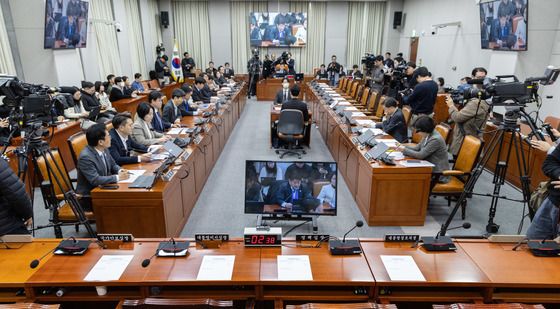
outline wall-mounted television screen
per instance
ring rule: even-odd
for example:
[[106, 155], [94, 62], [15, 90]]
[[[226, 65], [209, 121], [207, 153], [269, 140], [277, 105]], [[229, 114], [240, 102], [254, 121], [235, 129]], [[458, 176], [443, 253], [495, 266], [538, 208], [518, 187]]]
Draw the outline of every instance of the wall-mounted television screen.
[[487, 1], [480, 4], [481, 45], [482, 49], [487, 49], [513, 51], [527, 51], [528, 17], [528, 0], [496, 0], [494, 1]]
[[261, 161], [246, 161], [245, 200], [245, 214], [282, 214], [305, 215], [337, 215], [337, 164], [333, 162], [313, 162]]
[[45, 49], [60, 49], [85, 48], [87, 40], [88, 14], [88, 1], [78, 0], [46, 0], [45, 13], [44, 46]]
[[250, 35], [251, 46], [272, 47], [305, 47], [307, 40], [307, 13], [299, 12], [283, 12], [279, 13], [263, 12], [252, 12], [249, 17]]

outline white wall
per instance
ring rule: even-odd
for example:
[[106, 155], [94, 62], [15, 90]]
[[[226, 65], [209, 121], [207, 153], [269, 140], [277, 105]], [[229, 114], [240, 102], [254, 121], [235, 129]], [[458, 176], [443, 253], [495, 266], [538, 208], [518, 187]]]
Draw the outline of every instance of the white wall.
[[[385, 23], [382, 44], [382, 49], [384, 54], [387, 51], [391, 52], [394, 58], [399, 51], [400, 39], [402, 33], [403, 25], [402, 25], [396, 29], [393, 29], [393, 23], [394, 13], [397, 11], [403, 11], [404, 4], [402, 0], [388, 0], [386, 4], [386, 10]], [[403, 22], [405, 22], [404, 17], [403, 18]]]
[[336, 2], [331, 2], [327, 3], [326, 14], [326, 19], [325, 52], [324, 59], [320, 60], [317, 60], [317, 65], [314, 66], [318, 68], [321, 63], [327, 64], [331, 62], [332, 55], [337, 55], [337, 61], [345, 67], [351, 67], [352, 64], [348, 64], [346, 59], [347, 51], [347, 45], [348, 13], [348, 2]]
[[[114, 20], [118, 22], [123, 25], [120, 32], [116, 32], [118, 47], [119, 45], [119, 52], [121, 63], [122, 72], [115, 73], [116, 75], [133, 77], [134, 71], [133, 73], [132, 64], [130, 58], [131, 53], [130, 49], [130, 45], [128, 39], [130, 29], [127, 29], [127, 17], [128, 13], [125, 8], [124, 1], [113, 1], [113, 8]], [[111, 18], [108, 19], [112, 20]]]
[[[457, 85], [461, 77], [470, 75], [471, 69], [479, 65], [488, 68], [490, 76], [501, 74], [516, 74], [521, 80], [529, 77], [542, 75], [545, 67], [553, 61], [555, 65], [560, 65], [560, 59], [552, 53], [554, 35], [558, 30], [558, 21], [560, 17], [560, 1], [546, 0], [529, 1], [528, 52], [509, 52], [482, 50], [480, 46], [479, 7], [471, 0], [456, 0], [452, 1], [444, 0], [404, 0], [404, 12], [406, 16], [406, 21], [400, 40], [400, 49], [408, 57], [410, 36], [414, 30], [419, 37], [419, 43], [417, 63], [428, 67], [435, 77], [443, 76], [449, 85]], [[461, 27], [448, 27], [439, 30], [437, 35], [431, 36], [431, 25], [455, 21], [462, 21]], [[546, 102], [541, 115], [554, 114], [560, 117], [560, 108], [548, 108]], [[545, 88], [546, 92], [552, 91]]]
[[209, 16], [210, 38], [211, 36], [210, 45], [211, 43], [212, 56], [211, 58], [217, 67], [224, 64], [226, 62], [232, 63], [232, 43], [231, 26], [231, 9], [230, 2], [225, 0], [220, 0], [218, 1], [209, 1], [208, 6]]

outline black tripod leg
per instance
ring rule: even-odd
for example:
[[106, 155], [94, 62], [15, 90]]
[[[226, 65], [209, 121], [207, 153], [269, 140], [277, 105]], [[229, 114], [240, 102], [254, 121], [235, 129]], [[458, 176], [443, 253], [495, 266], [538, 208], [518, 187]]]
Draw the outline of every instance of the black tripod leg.
[[[485, 230], [489, 233], [496, 233], [499, 229], [499, 225], [494, 222], [497, 206], [500, 196], [501, 186], [505, 183], [506, 173], [508, 168], [508, 164], [511, 157], [511, 152], [513, 143], [509, 143], [507, 150], [505, 161], [500, 161], [503, 148], [505, 136], [505, 133], [511, 131], [505, 131], [502, 135], [499, 142], [499, 148], [497, 157], [497, 161], [496, 165], [493, 179], [494, 187], [492, 195], [492, 198], [489, 210], [489, 216], [488, 223]], [[513, 141], [515, 133], [511, 132], [511, 137]]]
[[[520, 133], [517, 133], [516, 138], [513, 140], [515, 144], [517, 163], [520, 179], [521, 187], [523, 198], [523, 207], [525, 208], [528, 204], [530, 200], [531, 196], [530, 182], [531, 182], [530, 174], [527, 161], [523, 152], [522, 137]], [[529, 206], [529, 214], [531, 218], [534, 216], [534, 211]], [[518, 233], [521, 233], [523, 222], [522, 218], [518, 229]]]

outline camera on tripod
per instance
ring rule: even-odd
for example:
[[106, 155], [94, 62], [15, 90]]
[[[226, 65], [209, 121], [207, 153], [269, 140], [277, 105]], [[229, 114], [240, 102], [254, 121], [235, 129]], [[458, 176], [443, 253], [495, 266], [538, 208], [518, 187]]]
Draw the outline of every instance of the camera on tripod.
[[460, 105], [464, 105], [468, 101], [473, 98], [481, 99], [482, 100], [486, 100], [490, 98], [488, 92], [483, 89], [481, 89], [474, 87], [464, 89], [459, 89], [453, 90], [449, 93], [451, 98], [455, 104]]
[[361, 62], [368, 70], [373, 69], [374, 65], [374, 62], [376, 58], [376, 55], [368, 53], [365, 53], [365, 56], [363, 56]]

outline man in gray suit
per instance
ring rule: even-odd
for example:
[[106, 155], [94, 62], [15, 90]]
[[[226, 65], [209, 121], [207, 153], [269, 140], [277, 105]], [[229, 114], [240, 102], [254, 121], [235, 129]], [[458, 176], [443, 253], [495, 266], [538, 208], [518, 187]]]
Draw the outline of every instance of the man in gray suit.
[[182, 116], [179, 107], [183, 102], [183, 97], [185, 96], [185, 92], [181, 89], [173, 90], [171, 99], [165, 104], [163, 111], [163, 117], [167, 122], [172, 123], [179, 123]]
[[128, 178], [128, 171], [120, 168], [115, 162], [108, 150], [111, 145], [111, 137], [104, 124], [95, 124], [86, 130], [86, 137], [88, 144], [82, 151], [79, 156], [77, 169], [78, 175], [76, 192], [86, 198], [82, 204], [85, 210], [91, 210], [91, 203], [87, 203], [91, 190], [98, 186], [117, 182]]

